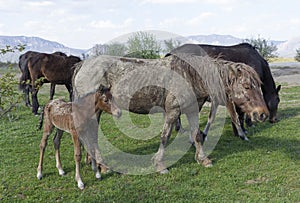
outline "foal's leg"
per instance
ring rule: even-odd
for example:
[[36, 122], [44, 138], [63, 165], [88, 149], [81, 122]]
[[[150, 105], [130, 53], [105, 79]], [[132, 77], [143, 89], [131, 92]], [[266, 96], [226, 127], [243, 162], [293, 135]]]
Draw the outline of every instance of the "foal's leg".
[[234, 106], [233, 102], [229, 101], [230, 102], [227, 102], [226, 106], [231, 116], [231, 120], [234, 127], [234, 131], [236, 130], [235, 134], [237, 133], [239, 137], [243, 140], [249, 141], [248, 140], [248, 139], [246, 135], [245, 134], [244, 130], [242, 129], [238, 113], [237, 113], [235, 105]]
[[161, 142], [158, 151], [154, 156], [152, 159], [156, 167], [156, 170], [162, 174], [168, 173], [168, 171], [163, 161], [164, 151], [171, 134], [173, 125], [176, 120], [180, 114], [180, 110], [179, 109], [171, 112], [167, 112], [165, 118], [165, 120], [161, 136]]
[[58, 170], [60, 176], [61, 174], [61, 176], [65, 175], [65, 173], [62, 167], [61, 161], [60, 158], [60, 141], [62, 137], [63, 133], [63, 131], [59, 129], [58, 128], [54, 138], [53, 139], [55, 151], [56, 162], [56, 166]]
[[199, 129], [199, 120], [198, 113], [192, 112], [194, 113], [191, 113], [187, 114], [187, 116], [191, 130], [192, 136], [194, 140], [194, 144], [196, 148], [195, 157], [196, 161], [206, 167], [211, 167], [212, 165], [212, 164], [211, 160], [207, 158], [203, 150], [203, 145], [205, 137], [205, 136]]
[[101, 174], [99, 170], [98, 166], [95, 159], [93, 158], [91, 158], [92, 170], [94, 171], [96, 179], [101, 180]]
[[48, 138], [52, 131], [54, 127], [50, 120], [49, 121], [48, 115], [49, 114], [45, 113], [44, 120], [44, 125], [43, 136], [40, 143], [40, 157], [38, 166], [37, 171], [37, 177], [38, 179], [42, 179], [42, 168], [44, 155], [45, 149], [47, 145], [47, 142]]
[[82, 181], [80, 174], [80, 170], [81, 152], [81, 145], [79, 140], [78, 135], [76, 130], [71, 130], [70, 134], [71, 133], [74, 145], [74, 157], [76, 166], [75, 179], [77, 182], [79, 190], [80, 189], [84, 189], [84, 183]]

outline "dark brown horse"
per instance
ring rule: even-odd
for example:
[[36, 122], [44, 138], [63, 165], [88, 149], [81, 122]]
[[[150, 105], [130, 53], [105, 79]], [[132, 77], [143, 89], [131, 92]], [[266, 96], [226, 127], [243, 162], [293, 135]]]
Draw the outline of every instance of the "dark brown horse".
[[[31, 51], [27, 51], [27, 52], [19, 56], [19, 66], [21, 73], [21, 75], [19, 85], [19, 89], [23, 91], [25, 98], [25, 105], [27, 106], [31, 106], [29, 96], [29, 94], [32, 90], [30, 72], [29, 74], [28, 63], [29, 58], [34, 57], [40, 53], [40, 52]], [[51, 82], [50, 95], [50, 99], [52, 100], [54, 95], [55, 89], [55, 84], [52, 84]], [[67, 57], [67, 55], [61, 52], [54, 52], [53, 54]]]
[[81, 61], [80, 57], [72, 56], [67, 56], [67, 57], [54, 54], [37, 53], [34, 57], [30, 57], [28, 60], [28, 67], [30, 75], [32, 87], [32, 111], [36, 116], [38, 109], [39, 105], [38, 101], [37, 96], [38, 91], [42, 84], [46, 82], [50, 82], [52, 84], [61, 84], [65, 85], [69, 92], [70, 96], [70, 100], [72, 100], [72, 87], [73, 65]]
[[[277, 122], [278, 120], [277, 115], [278, 105], [280, 101], [278, 92], [279, 93], [281, 86], [276, 87], [269, 66], [267, 62], [258, 52], [253, 46], [247, 43], [242, 43], [237, 45], [231, 46], [220, 46], [201, 44], [186, 44], [179, 47], [171, 51], [167, 56], [171, 54], [186, 53], [202, 56], [206, 56], [207, 55], [213, 58], [218, 58], [230, 61], [244, 63], [252, 67], [258, 74], [262, 82], [261, 88], [265, 102], [266, 102], [268, 109], [270, 113], [269, 119], [271, 123]], [[245, 131], [244, 126], [244, 115], [240, 108], [236, 107], [236, 109], [239, 115], [243, 131]], [[233, 128], [236, 135], [238, 130], [234, 126]], [[175, 128], [180, 129], [180, 124]]]
[[[113, 102], [112, 96], [109, 89], [101, 87], [100, 90], [89, 94], [83, 97], [80, 101], [74, 102], [66, 102], [60, 99], [52, 100], [46, 105], [43, 111], [40, 122], [40, 129], [44, 119], [44, 123], [43, 136], [41, 140], [40, 147], [40, 158], [37, 170], [37, 178], [42, 180], [42, 168], [45, 150], [47, 143], [48, 138], [55, 126], [57, 128], [57, 132], [54, 139], [54, 143], [56, 160], [56, 166], [60, 175], [64, 175], [65, 173], [62, 167], [60, 159], [60, 140], [63, 134], [63, 130], [71, 134], [74, 145], [74, 157], [76, 165], [76, 171], [75, 178], [77, 182], [80, 189], [84, 189], [84, 184], [82, 181], [80, 174], [81, 146], [78, 135], [75, 122], [78, 121], [83, 121], [99, 111], [103, 111], [113, 115], [113, 116], [120, 117], [121, 115], [121, 111]], [[92, 168], [94, 171], [97, 179], [101, 179], [101, 175], [96, 164], [94, 159], [92, 159]], [[94, 103], [94, 108], [90, 108], [93, 101]]]
[[[170, 137], [172, 128], [174, 123], [181, 114], [186, 114], [190, 125], [192, 136], [196, 146], [195, 160], [205, 166], [212, 166], [211, 162], [204, 153], [203, 148], [204, 136], [199, 129], [199, 118], [198, 113], [209, 96], [216, 103], [236, 103], [254, 120], [264, 121], [269, 113], [261, 93], [259, 77], [255, 71], [247, 65], [219, 60], [215, 60], [208, 57], [192, 56], [191, 55], [181, 57], [173, 56], [153, 60], [137, 59], [108, 56], [99, 56], [95, 58], [89, 59], [77, 64], [73, 82], [75, 98], [80, 97], [90, 91], [98, 88], [101, 84], [108, 85], [112, 85], [112, 93], [117, 105], [121, 108], [134, 113], [143, 114], [153, 113], [153, 108], [165, 112], [164, 124], [161, 135], [161, 143], [159, 148], [153, 159], [156, 170], [162, 173], [167, 172], [166, 166], [163, 160], [166, 145]], [[96, 125], [87, 135], [84, 130], [78, 135], [88, 143], [88, 138], [93, 131], [97, 132], [98, 128]], [[85, 143], [88, 151], [95, 151], [92, 145]]]

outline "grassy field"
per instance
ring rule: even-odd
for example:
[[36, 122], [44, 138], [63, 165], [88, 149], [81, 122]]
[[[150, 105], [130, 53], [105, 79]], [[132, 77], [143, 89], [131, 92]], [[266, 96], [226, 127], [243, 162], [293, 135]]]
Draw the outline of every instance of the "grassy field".
[[[82, 167], [81, 174], [86, 187], [83, 191], [79, 190], [74, 179], [75, 165], [73, 158], [73, 146], [70, 135], [66, 134], [63, 138], [61, 147], [62, 161], [66, 176], [60, 177], [55, 166], [54, 148], [51, 139], [46, 150], [44, 166], [44, 176], [42, 180], [36, 179], [36, 169], [39, 157], [39, 145], [42, 133], [36, 130], [39, 118], [32, 115], [31, 110], [22, 105], [18, 108], [12, 120], [8, 118], [0, 119], [0, 202], [116, 202], [265, 202], [300, 202], [300, 132], [299, 128], [300, 120], [300, 86], [283, 86], [281, 93], [281, 100], [279, 111], [280, 122], [275, 124], [265, 122], [248, 129], [250, 142], [243, 141], [233, 136], [229, 118], [227, 120], [221, 138], [210, 157], [215, 165], [211, 168], [205, 168], [197, 164], [194, 159], [194, 147], [190, 149], [178, 162], [171, 167], [169, 174], [128, 175], [111, 172], [103, 175], [102, 181], [96, 181], [91, 168], [82, 161]], [[159, 137], [137, 144], [119, 132], [109, 115], [104, 114], [101, 121], [103, 130], [111, 142], [133, 152], [142, 153], [155, 152], [159, 145]], [[45, 85], [39, 95], [41, 105], [47, 102], [49, 87]], [[146, 116], [134, 115], [136, 125], [142, 125], [150, 120]], [[61, 87], [56, 97], [68, 97], [65, 89]], [[202, 129], [206, 120], [207, 109], [204, 110], [200, 125]]]

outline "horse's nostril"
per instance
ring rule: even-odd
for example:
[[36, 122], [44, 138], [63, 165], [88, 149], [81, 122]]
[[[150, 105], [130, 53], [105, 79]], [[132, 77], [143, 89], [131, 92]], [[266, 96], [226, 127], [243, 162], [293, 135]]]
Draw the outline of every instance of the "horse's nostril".
[[266, 119], [266, 115], [263, 113], [261, 114], [260, 115], [260, 120], [265, 120]]

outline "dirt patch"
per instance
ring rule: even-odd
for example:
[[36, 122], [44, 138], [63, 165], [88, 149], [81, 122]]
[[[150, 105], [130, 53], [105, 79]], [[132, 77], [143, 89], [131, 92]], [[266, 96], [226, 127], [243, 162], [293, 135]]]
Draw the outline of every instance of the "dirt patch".
[[286, 68], [278, 68], [272, 69], [271, 67], [272, 74], [274, 78], [275, 82], [280, 83], [286, 83], [290, 85], [300, 85], [300, 68], [296, 68], [288, 67], [290, 68], [284, 67]]

